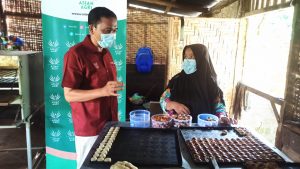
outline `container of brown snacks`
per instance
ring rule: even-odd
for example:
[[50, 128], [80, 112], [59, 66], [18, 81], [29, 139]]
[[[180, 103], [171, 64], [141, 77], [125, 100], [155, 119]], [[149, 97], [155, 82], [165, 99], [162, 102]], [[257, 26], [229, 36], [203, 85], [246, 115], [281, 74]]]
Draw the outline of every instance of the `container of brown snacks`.
[[175, 114], [171, 116], [173, 120], [173, 123], [174, 127], [190, 127], [192, 124], [192, 116], [187, 114]]
[[172, 119], [169, 115], [165, 114], [158, 114], [154, 115], [151, 117], [152, 127], [155, 128], [171, 128], [172, 126]]
[[185, 128], [180, 128], [181, 134], [185, 142], [190, 155], [192, 159], [195, 163], [204, 165], [208, 163], [213, 156], [219, 164], [224, 165], [242, 165], [248, 162], [257, 162], [261, 161], [268, 162], [284, 162], [284, 159], [272, 148], [268, 146], [252, 134], [246, 128], [236, 127], [189, 127]]

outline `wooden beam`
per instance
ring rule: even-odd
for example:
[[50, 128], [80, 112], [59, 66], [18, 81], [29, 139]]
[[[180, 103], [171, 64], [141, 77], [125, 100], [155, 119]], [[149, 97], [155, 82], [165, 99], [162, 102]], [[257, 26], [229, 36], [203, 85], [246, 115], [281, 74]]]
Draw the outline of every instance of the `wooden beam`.
[[253, 11], [246, 13], [245, 16], [249, 16], [258, 14], [271, 11], [279, 9], [284, 8], [290, 7], [290, 3], [285, 3], [283, 4], [278, 4], [280, 5], [266, 7], [266, 8]]
[[136, 8], [128, 6], [127, 8], [130, 9], [137, 10], [135, 11], [140, 11], [153, 14], [164, 16], [171, 17], [175, 17], [177, 16], [167, 14], [165, 13], [159, 13], [152, 11], [144, 9]]
[[[170, 11], [172, 7], [171, 5], [168, 5], [165, 11], [166, 13]], [[176, 2], [176, 0], [171, 0], [171, 4], [172, 3]]]
[[294, 125], [288, 124], [284, 124], [282, 125], [291, 131], [299, 135], [300, 135], [300, 127]]
[[203, 14], [206, 15], [211, 15], [217, 13], [223, 8], [227, 6], [232, 4], [233, 3], [237, 1], [238, 0], [224, 0], [220, 2], [211, 8], [210, 9], [208, 13], [210, 14]]
[[202, 12], [206, 12], [209, 10], [206, 8], [200, 7], [196, 5], [189, 5], [181, 3], [176, 2], [170, 3], [172, 2], [168, 2], [161, 0], [138, 0], [136, 1], [143, 2], [156, 5], [167, 6], [171, 6], [173, 8], [181, 9], [189, 11]]
[[278, 123], [280, 123], [280, 119], [281, 119], [278, 111], [274, 102], [270, 101], [273, 111], [274, 114]]

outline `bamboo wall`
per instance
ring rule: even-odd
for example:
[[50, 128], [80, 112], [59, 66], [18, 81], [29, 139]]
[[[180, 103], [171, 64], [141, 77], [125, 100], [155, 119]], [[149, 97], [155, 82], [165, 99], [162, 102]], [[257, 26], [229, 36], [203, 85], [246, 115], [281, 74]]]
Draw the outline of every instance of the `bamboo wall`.
[[5, 28], [9, 36], [10, 35], [14, 35], [20, 37], [25, 41], [24, 50], [42, 51], [42, 39], [41, 16], [41, 1], [33, 0], [2, 0], [3, 16], [5, 21]]
[[136, 53], [138, 49], [145, 46], [149, 47], [153, 50], [154, 56], [154, 64], [166, 64], [166, 61], [168, 53], [168, 17], [159, 15], [158, 14], [148, 13], [131, 9], [128, 9], [127, 22], [127, 63], [134, 64], [135, 62]]

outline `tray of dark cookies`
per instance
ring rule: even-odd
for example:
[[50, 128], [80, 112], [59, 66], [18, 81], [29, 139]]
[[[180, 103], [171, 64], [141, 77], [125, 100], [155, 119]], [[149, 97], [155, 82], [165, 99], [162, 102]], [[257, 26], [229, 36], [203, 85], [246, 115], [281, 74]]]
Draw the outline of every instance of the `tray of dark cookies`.
[[300, 163], [281, 162], [261, 162], [252, 161], [248, 162], [245, 162], [243, 166], [243, 169], [300, 169]]
[[190, 127], [188, 128], [180, 128], [181, 134], [186, 144], [188, 150], [194, 162], [198, 164], [206, 164], [210, 162], [210, 159], [215, 158], [219, 164], [238, 164], [242, 165], [246, 162], [252, 161], [269, 162], [284, 162], [284, 159], [276, 152], [270, 147], [265, 144], [249, 132], [246, 128], [238, 127]]

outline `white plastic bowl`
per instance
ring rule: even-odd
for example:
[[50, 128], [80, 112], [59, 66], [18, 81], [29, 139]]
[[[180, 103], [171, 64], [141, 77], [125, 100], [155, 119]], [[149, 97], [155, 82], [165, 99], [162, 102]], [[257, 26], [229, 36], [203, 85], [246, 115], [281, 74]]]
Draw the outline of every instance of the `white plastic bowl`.
[[[219, 118], [217, 116], [210, 114], [199, 114], [197, 120], [198, 118], [198, 126], [203, 127], [214, 127], [218, 126]], [[210, 118], [214, 120], [215, 121], [207, 121], [208, 118]]]

